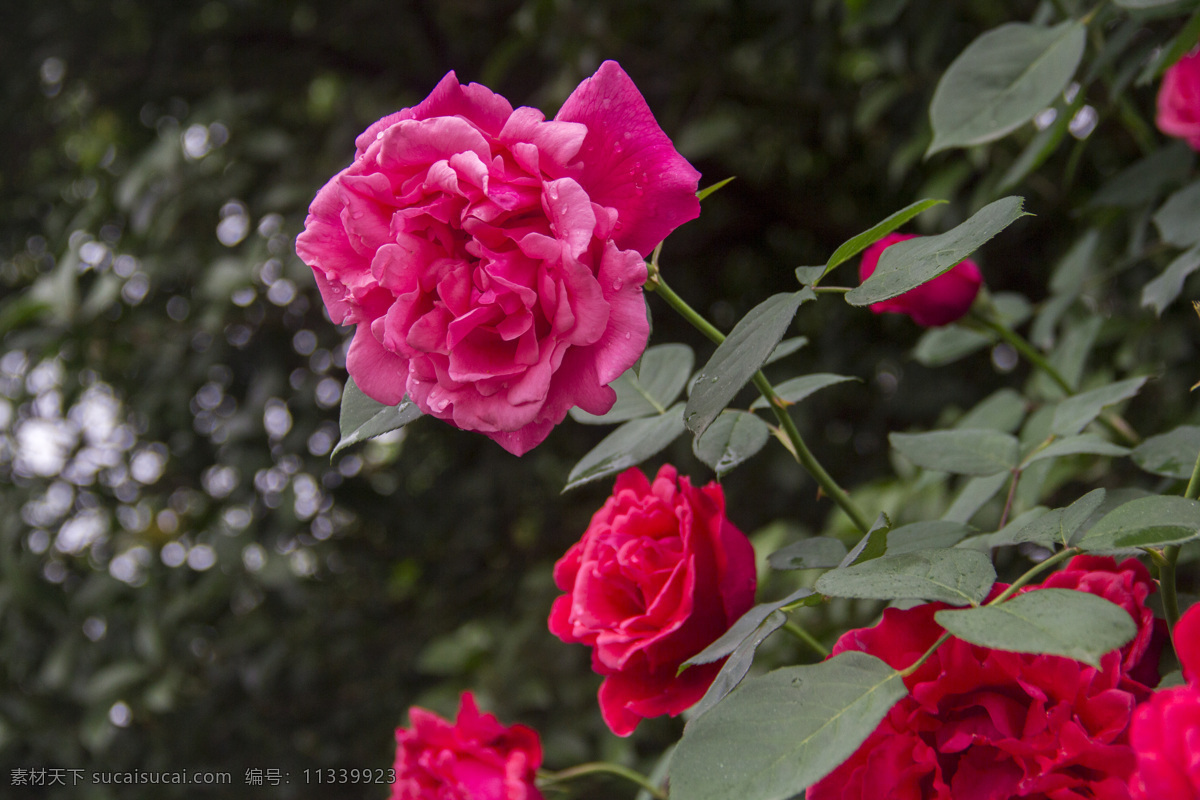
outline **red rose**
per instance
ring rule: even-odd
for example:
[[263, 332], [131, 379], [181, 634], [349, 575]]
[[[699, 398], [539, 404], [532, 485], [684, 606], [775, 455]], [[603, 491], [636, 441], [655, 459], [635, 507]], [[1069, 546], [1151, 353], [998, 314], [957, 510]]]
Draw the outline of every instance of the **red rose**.
[[[919, 326], [932, 327], [949, 324], [964, 316], [972, 304], [982, 284], [982, 275], [974, 262], [968, 259], [961, 262], [943, 274], [896, 297], [870, 304], [873, 313], [901, 313], [910, 316]], [[918, 237], [914, 234], [902, 234], [892, 233], [867, 248], [863, 254], [859, 270], [860, 283], [874, 273], [883, 250], [896, 243]]]
[[541, 764], [542, 754], [539, 738], [534, 730], [522, 725], [503, 726], [490, 714], [480, 714], [471, 693], [464, 691], [456, 721], [452, 724], [429, 711], [414, 706], [410, 711], [411, 729], [397, 729], [396, 777], [389, 800], [543, 800], [534, 783], [536, 771]]
[[1200, 150], [1200, 51], [1183, 57], [1164, 73], [1157, 99], [1157, 125], [1162, 132], [1170, 136], [1185, 139], [1193, 149]]
[[647, 273], [644, 257], [676, 227], [698, 215], [697, 172], [675, 150], [626, 72], [609, 60], [575, 90], [552, 121], [533, 108], [512, 108], [508, 101], [479, 84], [461, 85], [451, 71], [422, 103], [379, 120], [358, 137], [355, 160], [317, 193], [295, 249], [310, 264], [333, 322], [358, 326], [347, 356], [347, 371], [364, 394], [394, 406], [407, 395], [424, 413], [487, 435], [518, 456], [541, 442], [574, 405], [599, 415], [611, 408], [616, 393], [607, 385], [634, 364], [645, 348], [649, 330], [642, 290]]
[[1137, 768], [1130, 782], [1133, 800], [1200, 800], [1200, 606], [1193, 606], [1181, 617], [1174, 630], [1176, 649], [1188, 685], [1164, 690], [1155, 694], [1138, 708], [1132, 724], [1131, 743], [1137, 754]]
[[549, 618], [549, 630], [564, 641], [591, 645], [593, 670], [605, 677], [598, 698], [604, 721], [616, 735], [630, 735], [642, 718], [682, 712], [701, 698], [719, 671], [720, 663], [694, 666], [677, 675], [680, 665], [717, 639], [752, 606], [756, 585], [754, 552], [747, 538], [725, 518], [723, 491], [715, 482], [697, 489], [671, 465], [664, 465], [652, 483], [635, 467], [618, 476], [612, 496], [593, 517], [586, 533], [555, 565], [555, 583], [567, 594], [556, 599]]
[[[1050, 800], [1129, 800], [1127, 780], [1134, 767], [1134, 752], [1128, 742], [1128, 729], [1134, 706], [1150, 692], [1126, 673], [1156, 668], [1157, 656], [1146, 630], [1154, 625], [1143, 600], [1154, 589], [1147, 570], [1131, 558], [1118, 567], [1112, 559], [1075, 558], [1060, 576], [1052, 576], [1044, 585], [1071, 586], [1103, 596], [1129, 610], [1139, 625], [1139, 636], [1124, 648], [1102, 656], [1100, 671], [1068, 658], [997, 651], [950, 638], [905, 682], [909, 692], [847, 761], [807, 791], [808, 800], [1001, 800], [1026, 797]], [[927, 603], [908, 610], [888, 609], [875, 627], [847, 632], [834, 647], [834, 654], [850, 650], [872, 653], [898, 669], [908, 667], [944, 633], [933, 617], [945, 604]], [[997, 584], [993, 597], [1005, 588]]]

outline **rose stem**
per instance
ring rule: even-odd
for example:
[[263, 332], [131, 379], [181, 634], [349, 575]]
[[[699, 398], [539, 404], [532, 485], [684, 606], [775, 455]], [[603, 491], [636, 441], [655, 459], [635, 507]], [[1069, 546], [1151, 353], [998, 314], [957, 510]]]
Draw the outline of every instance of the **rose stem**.
[[[1173, 639], [1175, 626], [1180, 616], [1176, 584], [1176, 565], [1181, 549], [1181, 545], [1170, 545], [1164, 548], [1162, 559], [1155, 559], [1159, 569], [1159, 580], [1165, 617]], [[1184, 494], [1184, 498], [1196, 500], [1200, 496], [1200, 455], [1198, 457]]]
[[784, 630], [814, 650], [823, 657], [828, 658], [831, 652], [813, 636], [794, 622], [788, 621], [783, 626]]
[[[837, 503], [861, 532], [866, 533], [870, 528], [870, 522], [849, 496], [826, 471], [807, 447], [787, 410], [786, 404], [776, 393], [764, 374], [759, 369], [754, 375], [753, 382], [770, 406], [793, 448], [795, 458], [816, 480], [824, 492]], [[725, 336], [669, 288], [658, 271], [656, 260], [649, 263], [649, 276], [645, 285], [647, 289], [658, 294], [676, 311], [708, 338], [719, 345], [725, 340]]]
[[[1070, 386], [1062, 375], [1027, 341], [1014, 331], [995, 320], [971, 311], [970, 318], [994, 333], [1015, 349], [1033, 365], [1044, 373], [1069, 397], [1079, 393]], [[1099, 421], [1113, 433], [1130, 444], [1140, 444], [1140, 438], [1135, 430], [1119, 415], [1106, 413], [1100, 416]]]
[[607, 773], [621, 777], [640, 786], [658, 800], [668, 800], [668, 794], [653, 783], [645, 776], [629, 768], [609, 762], [590, 762], [556, 772], [541, 770], [538, 774], [539, 783], [546, 785], [567, 781], [585, 775], [601, 773]]
[[1077, 547], [1068, 547], [1033, 566], [1015, 581], [999, 595], [987, 604], [989, 606], [998, 604], [1008, 600], [1040, 573], [1049, 567], [1056, 565], [1062, 561], [1081, 552]]

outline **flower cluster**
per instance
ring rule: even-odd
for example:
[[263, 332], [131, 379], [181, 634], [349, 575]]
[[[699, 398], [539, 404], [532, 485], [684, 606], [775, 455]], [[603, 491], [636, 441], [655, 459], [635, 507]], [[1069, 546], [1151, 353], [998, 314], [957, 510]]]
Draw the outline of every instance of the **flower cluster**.
[[[1063, 657], [998, 651], [951, 638], [905, 681], [910, 695], [898, 702], [858, 750], [832, 773], [809, 789], [808, 800], [901, 800], [991, 800], [997, 798], [1129, 798], [1127, 782], [1136, 761], [1128, 730], [1135, 706], [1151, 694], [1147, 683], [1157, 683], [1157, 663], [1163, 635], [1145, 601], [1155, 587], [1145, 567], [1132, 558], [1118, 565], [1113, 559], [1079, 556], [1042, 586], [1086, 591], [1103, 597], [1127, 610], [1138, 624], [1138, 635], [1121, 649], [1104, 655], [1100, 670]], [[943, 632], [933, 616], [946, 605], [930, 602], [907, 610], [887, 609], [876, 627], [849, 631], [837, 643], [833, 654], [852, 650], [873, 654], [897, 669], [910, 666]], [[1006, 588], [997, 583], [993, 596]]]
[[676, 227], [698, 215], [697, 172], [677, 153], [627, 74], [610, 60], [575, 90], [552, 121], [533, 108], [512, 108], [508, 101], [479, 84], [461, 85], [451, 71], [422, 103], [378, 120], [357, 138], [355, 160], [318, 192], [296, 245], [298, 254], [311, 267], [333, 322], [357, 326], [346, 360], [349, 373], [362, 392], [384, 404], [397, 405], [407, 396], [422, 412], [487, 435], [518, 456], [540, 443], [573, 406], [601, 415], [616, 401], [610, 383], [634, 364], [645, 348], [649, 327], [641, 288], [647, 275], [644, 257]]

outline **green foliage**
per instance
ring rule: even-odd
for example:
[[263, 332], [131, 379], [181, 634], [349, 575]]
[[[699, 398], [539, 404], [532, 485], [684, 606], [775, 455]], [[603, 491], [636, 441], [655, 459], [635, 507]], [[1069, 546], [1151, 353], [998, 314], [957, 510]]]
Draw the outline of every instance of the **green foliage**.
[[672, 794], [681, 800], [715, 800], [734, 796], [782, 800], [794, 796], [797, 787], [808, 786], [831, 771], [857, 748], [893, 705], [907, 693], [899, 673], [878, 659], [864, 653], [848, 652], [817, 665], [785, 668], [748, 680], [724, 702], [690, 723], [672, 759]]
[[1086, 25], [1076, 20], [1068, 20], [1049, 28], [1023, 23], [1009, 23], [987, 32], [971, 43], [950, 65], [939, 81], [930, 106], [930, 115], [934, 136], [926, 156], [948, 148], [983, 144], [1002, 137], [1030, 120], [1064, 90], [1078, 67], [1086, 43]]
[[960, 639], [986, 647], [1017, 652], [1059, 655], [1078, 660], [1099, 668], [1102, 655], [1125, 644], [1136, 634], [1137, 628], [1129, 614], [1122, 608], [1094, 594], [1065, 589], [1047, 588], [1020, 594], [1005, 602], [976, 608], [938, 611], [934, 616], [938, 624]]
[[1026, 214], [1022, 209], [1023, 201], [1017, 197], [1008, 197], [994, 202], [983, 208], [964, 223], [943, 234], [900, 242], [886, 249], [881, 255], [875, 272], [865, 281], [846, 295], [846, 301], [855, 306], [867, 305], [895, 297], [941, 275], [969, 256], [985, 242]]

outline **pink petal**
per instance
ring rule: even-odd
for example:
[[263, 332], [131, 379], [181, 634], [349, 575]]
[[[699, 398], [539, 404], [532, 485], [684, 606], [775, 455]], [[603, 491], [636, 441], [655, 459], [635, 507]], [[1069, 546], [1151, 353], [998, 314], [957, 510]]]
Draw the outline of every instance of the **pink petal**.
[[587, 126], [587, 135], [580, 150], [577, 179], [595, 203], [617, 209], [619, 216], [614, 238], [621, 249], [633, 249], [645, 257], [675, 228], [699, 215], [700, 207], [695, 195], [700, 175], [676, 150], [672, 142], [661, 129], [636, 86], [615, 61], [605, 61], [593, 76], [583, 81], [570, 96], [555, 117], [556, 121], [579, 122]]
[[385, 405], [397, 405], [404, 399], [408, 369], [407, 360], [384, 349], [366, 324], [359, 324], [347, 354], [347, 370], [360, 390], [368, 396]]

